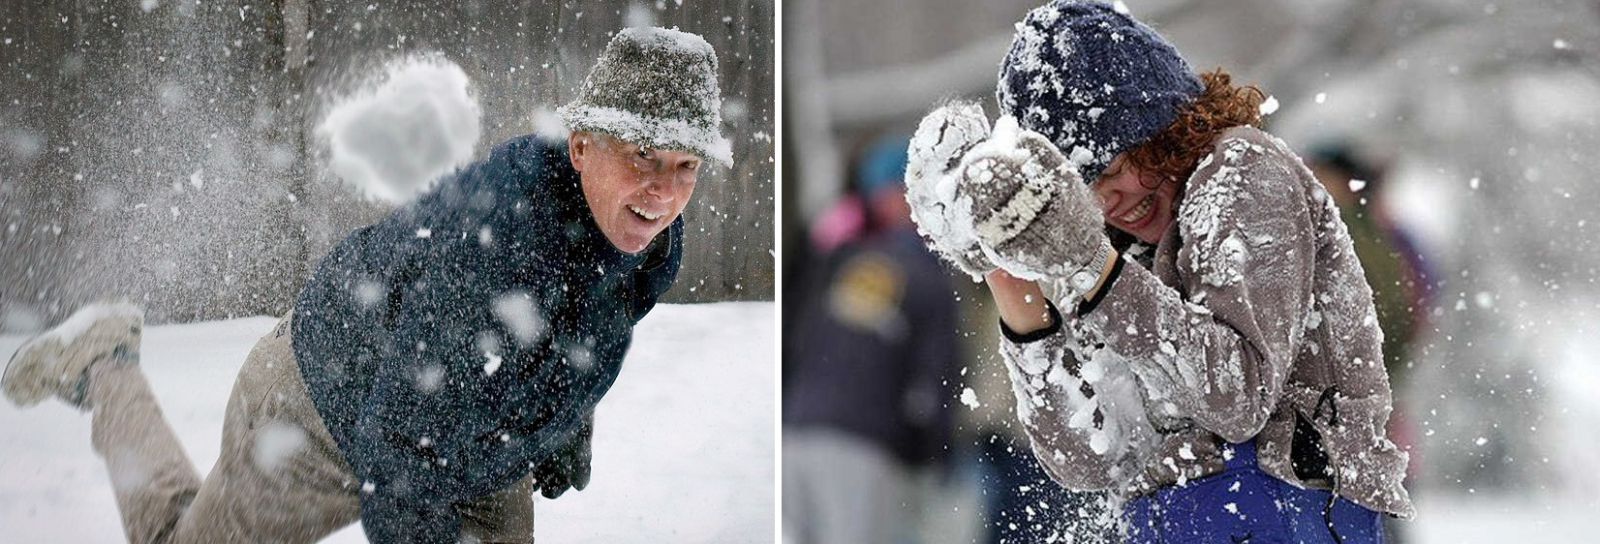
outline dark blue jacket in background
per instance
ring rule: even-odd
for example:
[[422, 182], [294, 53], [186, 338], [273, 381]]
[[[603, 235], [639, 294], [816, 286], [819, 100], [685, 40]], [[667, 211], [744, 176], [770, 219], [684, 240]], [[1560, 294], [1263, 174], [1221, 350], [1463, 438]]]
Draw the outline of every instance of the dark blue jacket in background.
[[848, 433], [895, 455], [903, 464], [917, 466], [940, 462], [948, 455], [953, 422], [953, 385], [961, 381], [956, 369], [958, 355], [957, 306], [946, 268], [927, 248], [912, 226], [891, 229], [843, 247], [829, 257], [818, 286], [794, 304], [804, 304], [793, 332], [794, 349], [785, 359], [782, 418], [785, 432], [821, 428]]
[[681, 257], [681, 218], [639, 256], [617, 251], [598, 229], [584, 199], [564, 144], [520, 137], [496, 146], [488, 158], [445, 177], [434, 190], [375, 225], [356, 230], [329, 252], [302, 291], [293, 318], [293, 348], [309, 392], [331, 434], [361, 482], [362, 523], [371, 541], [454, 542], [461, 524], [453, 505], [493, 493], [514, 483], [567, 443], [615, 380], [635, 326], [673, 282]]

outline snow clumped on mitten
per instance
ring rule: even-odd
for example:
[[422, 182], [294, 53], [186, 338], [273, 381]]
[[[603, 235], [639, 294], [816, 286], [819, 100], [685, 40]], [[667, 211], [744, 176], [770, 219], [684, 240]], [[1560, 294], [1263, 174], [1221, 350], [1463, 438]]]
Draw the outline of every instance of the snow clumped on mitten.
[[963, 101], [953, 101], [932, 111], [923, 118], [909, 145], [906, 174], [907, 196], [914, 222], [933, 250], [969, 274], [977, 277], [996, 268], [979, 249], [968, 205], [957, 205], [955, 176], [965, 154], [989, 136], [990, 125], [978, 103]]

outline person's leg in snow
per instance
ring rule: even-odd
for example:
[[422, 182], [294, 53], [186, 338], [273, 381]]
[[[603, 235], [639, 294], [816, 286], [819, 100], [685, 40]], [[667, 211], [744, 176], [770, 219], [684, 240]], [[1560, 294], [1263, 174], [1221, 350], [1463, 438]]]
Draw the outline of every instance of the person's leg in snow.
[[[4, 380], [5, 395], [19, 405], [32, 405], [52, 395], [91, 412], [92, 445], [106, 462], [127, 537], [134, 542], [222, 542], [245, 541], [314, 542], [359, 519], [358, 485], [309, 398], [290, 345], [287, 318], [257, 343], [240, 371], [226, 409], [221, 455], [203, 483], [166, 420], [138, 364], [143, 313], [128, 305], [92, 305], [20, 348], [8, 364]], [[457, 507], [463, 517], [463, 535], [476, 542], [531, 542], [533, 530], [532, 481], [527, 479], [505, 490]]]

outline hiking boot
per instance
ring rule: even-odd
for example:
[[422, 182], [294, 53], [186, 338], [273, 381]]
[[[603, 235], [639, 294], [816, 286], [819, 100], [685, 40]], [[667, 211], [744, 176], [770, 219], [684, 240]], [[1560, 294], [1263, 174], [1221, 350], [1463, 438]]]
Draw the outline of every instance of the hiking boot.
[[143, 309], [128, 303], [96, 303], [81, 308], [56, 327], [27, 341], [11, 357], [0, 380], [0, 387], [11, 402], [21, 407], [28, 407], [39, 403], [52, 394], [81, 409], [90, 409], [87, 398], [89, 369], [95, 364], [106, 361], [130, 364], [137, 362], [143, 322]]

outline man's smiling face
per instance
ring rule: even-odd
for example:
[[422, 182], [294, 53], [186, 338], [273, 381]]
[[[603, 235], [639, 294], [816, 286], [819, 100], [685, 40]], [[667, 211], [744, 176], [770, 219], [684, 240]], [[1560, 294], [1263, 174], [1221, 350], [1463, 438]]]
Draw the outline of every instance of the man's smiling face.
[[679, 217], [692, 195], [702, 160], [692, 153], [647, 148], [600, 133], [574, 132], [569, 137], [569, 153], [573, 166], [580, 174], [583, 195], [597, 224], [610, 243], [623, 252], [633, 254], [643, 251], [657, 235]]

